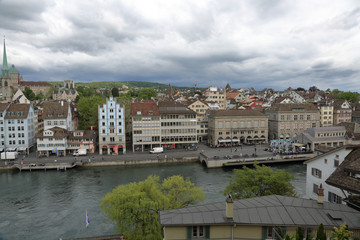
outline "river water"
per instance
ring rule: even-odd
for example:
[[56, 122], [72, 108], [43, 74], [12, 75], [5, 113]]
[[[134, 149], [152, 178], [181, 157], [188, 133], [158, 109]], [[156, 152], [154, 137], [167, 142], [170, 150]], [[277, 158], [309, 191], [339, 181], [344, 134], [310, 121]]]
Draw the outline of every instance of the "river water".
[[[0, 172], [0, 240], [6, 239], [63, 239], [95, 236], [115, 234], [114, 225], [103, 216], [99, 207], [101, 199], [109, 192], [118, 185], [141, 181], [151, 174], [160, 176], [161, 179], [174, 175], [181, 175], [188, 178], [198, 187], [202, 188], [205, 193], [205, 203], [224, 201], [225, 197], [220, 192], [225, 188], [233, 174], [232, 169], [207, 169], [196, 163], [188, 164], [127, 167], [108, 167], [77, 169], [73, 169], [66, 172], [49, 171], [45, 172], [40, 171], [26, 172]], [[305, 197], [306, 166], [298, 163], [272, 166], [276, 169], [281, 168], [295, 175], [295, 179], [292, 183], [295, 187], [299, 197]], [[85, 215], [87, 209], [90, 220], [89, 226], [85, 228]]]

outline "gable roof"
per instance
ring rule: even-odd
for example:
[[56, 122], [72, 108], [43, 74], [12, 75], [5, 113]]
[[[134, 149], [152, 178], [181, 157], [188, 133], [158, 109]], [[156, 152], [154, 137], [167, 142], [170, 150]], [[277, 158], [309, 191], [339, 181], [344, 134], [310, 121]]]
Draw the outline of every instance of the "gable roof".
[[338, 188], [350, 191], [355, 193], [360, 194], [360, 179], [349, 176], [349, 172], [354, 172], [359, 174], [360, 172], [360, 147], [359, 147], [357, 148], [356, 148], [346, 156], [344, 160], [330, 176], [325, 182], [330, 185], [334, 186]]
[[351, 229], [360, 229], [360, 212], [357, 211], [345, 205], [326, 202], [320, 205], [317, 201], [307, 199], [275, 195], [267, 196], [236, 200], [234, 202], [234, 212], [233, 221], [229, 221], [225, 216], [226, 202], [222, 202], [171, 210], [165, 210], [160, 212], [160, 224], [163, 226], [182, 226], [205, 225], [231, 225], [235, 224], [239, 225], [272, 226], [297, 226], [318, 227], [321, 223], [326, 227], [340, 226], [345, 221]]
[[59, 101], [61, 102], [55, 101], [57, 102], [44, 102], [42, 106], [43, 108], [42, 120], [43, 119], [60, 119], [67, 118], [69, 107], [69, 106], [68, 102], [64, 101]]
[[[147, 101], [149, 102], [135, 102], [131, 103], [131, 115], [134, 116], [159, 116], [159, 110], [155, 102], [151, 101]], [[140, 114], [138, 114], [138, 111], [140, 111]], [[152, 114], [151, 112], [152, 110]]]
[[0, 112], [1, 112], [5, 111], [6, 107], [10, 104], [8, 103], [0, 103]]
[[[30, 108], [30, 104], [20, 104], [12, 103], [7, 110], [7, 112], [4, 118], [7, 119], [14, 119], [27, 118]], [[12, 113], [14, 114], [9, 115], [7, 114]], [[22, 114], [19, 114], [20, 113]]]

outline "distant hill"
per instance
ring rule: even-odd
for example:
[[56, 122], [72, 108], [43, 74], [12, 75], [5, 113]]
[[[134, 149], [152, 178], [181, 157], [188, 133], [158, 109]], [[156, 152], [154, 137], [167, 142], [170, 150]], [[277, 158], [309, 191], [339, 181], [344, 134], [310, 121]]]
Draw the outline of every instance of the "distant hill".
[[[151, 82], [133, 81], [119, 82], [115, 82], [105, 81], [103, 82], [76, 82], [76, 86], [86, 86], [92, 88], [98, 89], [102, 88], [111, 89], [115, 87], [120, 88], [124, 85], [128, 86], [130, 88], [128, 89], [141, 88], [154, 88], [161, 92], [165, 92], [169, 85], [167, 84], [157, 83]], [[173, 86], [172, 84], [172, 88], [175, 89], [184, 91], [187, 90], [194, 91], [194, 87], [181, 87]], [[63, 82], [49, 82], [50, 84], [55, 85], [62, 85], [63, 87]], [[200, 90], [205, 90], [202, 88], [197, 88]]]

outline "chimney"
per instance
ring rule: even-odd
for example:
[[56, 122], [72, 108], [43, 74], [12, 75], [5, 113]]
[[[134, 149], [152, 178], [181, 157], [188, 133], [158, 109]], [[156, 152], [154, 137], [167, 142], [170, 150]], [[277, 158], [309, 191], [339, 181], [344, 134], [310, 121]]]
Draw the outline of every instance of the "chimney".
[[324, 202], [324, 189], [322, 188], [322, 184], [320, 184], [320, 188], [319, 186], [317, 193], [318, 191], [318, 196], [317, 201], [319, 204], [323, 204]]
[[228, 196], [226, 200], [226, 218], [232, 220], [233, 218], [233, 201], [231, 195], [232, 194], [228, 194]]

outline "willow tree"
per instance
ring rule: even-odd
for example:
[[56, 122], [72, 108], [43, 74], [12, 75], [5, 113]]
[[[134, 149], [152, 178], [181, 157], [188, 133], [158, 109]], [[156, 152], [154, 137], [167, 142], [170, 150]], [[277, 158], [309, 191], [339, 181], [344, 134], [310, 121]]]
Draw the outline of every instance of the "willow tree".
[[188, 179], [184, 180], [182, 176], [173, 176], [166, 179], [161, 183], [158, 176], [149, 176], [146, 180], [136, 183], [132, 183], [125, 185], [121, 185], [115, 188], [112, 192], [107, 194], [101, 201], [100, 207], [105, 215], [112, 221], [116, 223], [118, 232], [124, 234], [129, 239], [162, 239], [162, 231], [159, 222], [159, 211], [168, 209], [172, 209], [198, 203], [204, 200], [204, 192], [193, 185]]

